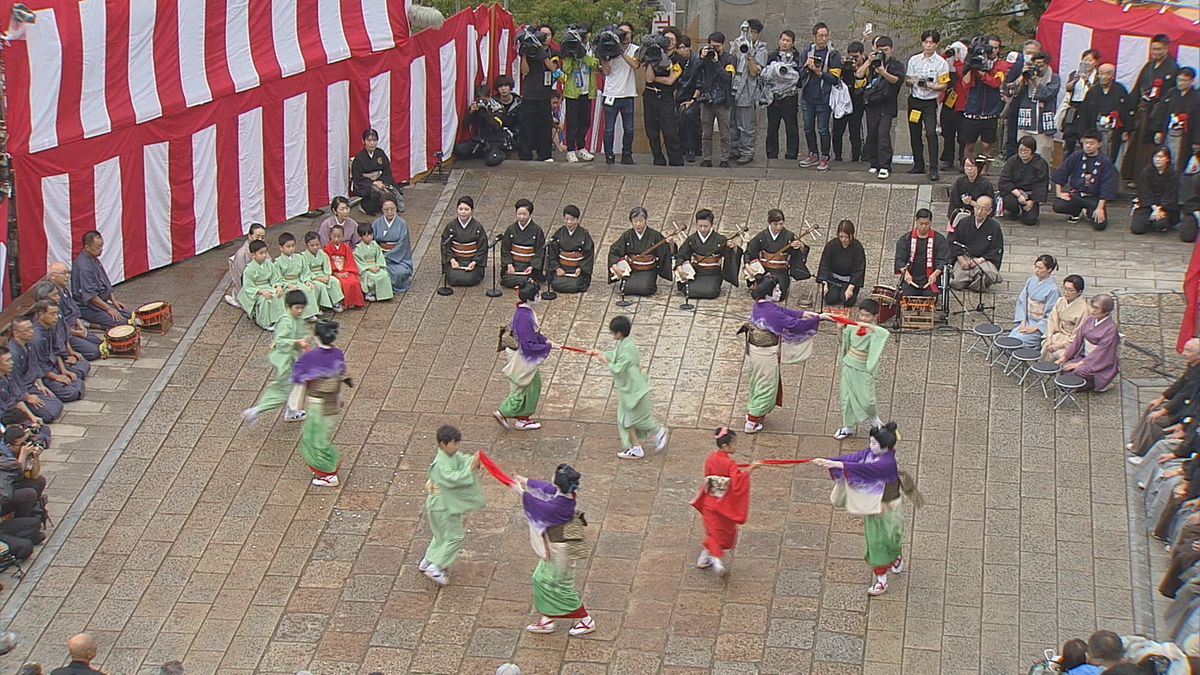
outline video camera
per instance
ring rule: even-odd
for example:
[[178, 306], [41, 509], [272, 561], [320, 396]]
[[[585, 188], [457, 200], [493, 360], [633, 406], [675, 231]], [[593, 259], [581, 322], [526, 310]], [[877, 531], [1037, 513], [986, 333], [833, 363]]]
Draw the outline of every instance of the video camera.
[[598, 32], [593, 43], [594, 52], [598, 58], [605, 61], [609, 61], [620, 57], [623, 53], [622, 42], [626, 32], [618, 28], [614, 25], [607, 25]]
[[669, 38], [662, 35], [647, 34], [642, 36], [640, 44], [634, 58], [643, 64], [652, 65], [657, 68], [664, 68], [669, 66], [669, 62], [664, 51], [669, 47]]
[[995, 54], [992, 46], [986, 36], [979, 35], [973, 38], [968, 48], [968, 53], [964, 66], [964, 70], [977, 70], [985, 72], [992, 70], [995, 63]]
[[740, 27], [740, 35], [735, 42], [737, 43], [739, 52], [746, 55], [749, 51], [751, 42], [749, 36], [750, 26], [749, 21], [743, 21]]
[[561, 44], [561, 49], [564, 56], [579, 59], [586, 55], [586, 48], [584, 41], [586, 34], [586, 30], [581, 27], [576, 25], [572, 25], [565, 30]]
[[520, 55], [529, 59], [541, 59], [548, 58], [549, 54], [544, 45], [545, 35], [531, 26], [524, 26], [517, 33], [515, 37], [515, 43], [517, 50]]

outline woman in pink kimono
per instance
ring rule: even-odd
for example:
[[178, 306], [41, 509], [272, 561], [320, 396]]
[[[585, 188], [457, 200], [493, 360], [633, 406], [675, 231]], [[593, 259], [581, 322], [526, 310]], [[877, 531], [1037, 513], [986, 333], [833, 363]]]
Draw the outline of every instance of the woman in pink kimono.
[[1113, 296], [1102, 294], [1091, 297], [1089, 304], [1090, 315], [1081, 324], [1073, 339], [1057, 362], [1062, 365], [1063, 372], [1071, 372], [1085, 379], [1088, 385], [1086, 389], [1105, 391], [1120, 373], [1117, 355], [1120, 338], [1118, 329], [1111, 317], [1114, 306]]

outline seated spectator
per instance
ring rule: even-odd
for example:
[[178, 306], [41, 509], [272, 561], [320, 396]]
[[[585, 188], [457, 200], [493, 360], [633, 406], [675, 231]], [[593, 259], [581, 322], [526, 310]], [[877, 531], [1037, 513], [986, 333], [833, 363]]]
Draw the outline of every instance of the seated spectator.
[[999, 225], [992, 216], [994, 200], [991, 196], [980, 196], [975, 202], [973, 209], [973, 218], [963, 222], [950, 236], [951, 253], [955, 260], [950, 282], [951, 287], [960, 290], [968, 289], [983, 292], [1002, 279], [999, 270], [1004, 251], [1003, 233]]
[[1004, 214], [1010, 219], [1017, 220], [1026, 225], [1037, 225], [1040, 213], [1040, 205], [1046, 201], [1048, 196], [1049, 167], [1046, 159], [1036, 153], [1036, 141], [1028, 135], [1020, 139], [1017, 154], [1007, 160], [1002, 168], [999, 180], [999, 189], [1002, 201]]
[[1200, 392], [1200, 338], [1191, 338], [1184, 344], [1183, 355], [1187, 368], [1182, 375], [1178, 378], [1155, 399], [1150, 401], [1134, 428], [1126, 448], [1133, 456], [1127, 459], [1133, 464], [1140, 464], [1150, 447], [1165, 437], [1164, 429], [1176, 425], [1181, 419], [1180, 413], [1195, 400]]
[[265, 330], [274, 330], [275, 324], [285, 313], [282, 286], [276, 283], [277, 270], [268, 253], [266, 241], [255, 241], [250, 244], [251, 260], [244, 271], [242, 288], [238, 297], [239, 304], [251, 320]]
[[550, 286], [553, 291], [561, 293], [579, 293], [588, 291], [593, 273], [595, 253], [594, 242], [589, 232], [580, 225], [581, 212], [577, 206], [569, 204], [562, 209], [562, 225], [547, 242], [547, 268], [546, 273], [550, 280]]
[[854, 222], [847, 220], [843, 220], [838, 223], [836, 241], [827, 242], [822, 252], [817, 278], [820, 284], [825, 305], [833, 307], [856, 307], [859, 292], [865, 280], [866, 264], [866, 255], [862, 244], [854, 238], [855, 230]]
[[1144, 168], [1137, 182], [1138, 194], [1132, 215], [1131, 232], [1140, 235], [1151, 231], [1164, 232], [1177, 225], [1181, 218], [1179, 202], [1179, 177], [1174, 169], [1170, 151], [1166, 146], [1160, 146], [1152, 157], [1152, 163]]
[[112, 285], [100, 259], [104, 246], [104, 241], [99, 231], [91, 230], [82, 235], [83, 248], [76, 259], [70, 274], [72, 295], [79, 308], [80, 316], [87, 323], [107, 329], [129, 321], [131, 313], [115, 296]]
[[373, 221], [371, 227], [374, 239], [382, 251], [393, 293], [406, 292], [411, 285], [414, 267], [412, 249], [407, 222], [397, 215], [398, 206], [392, 198], [384, 198], [382, 203], [383, 215]]
[[53, 352], [61, 358], [68, 367], [82, 377], [87, 375], [90, 371], [90, 364], [84, 356], [71, 345], [70, 327], [66, 319], [64, 303], [61, 301], [59, 291], [52, 281], [44, 279], [35, 284], [33, 288], [35, 301], [35, 306], [40, 303], [48, 303], [57, 306], [57, 318], [52, 328], [54, 348]]
[[388, 156], [384, 150], [378, 147], [379, 135], [374, 129], [366, 129], [362, 135], [364, 148], [355, 155], [351, 165], [351, 189], [354, 194], [361, 197], [360, 208], [369, 215], [376, 216], [381, 212], [381, 201], [384, 196], [392, 196], [396, 199], [400, 213], [404, 211], [402, 193], [393, 177]]
[[101, 357], [100, 346], [102, 339], [99, 335], [89, 333], [81, 318], [79, 308], [72, 295], [71, 288], [71, 269], [66, 263], [55, 261], [50, 264], [46, 278], [57, 288], [60, 313], [68, 329], [69, 336], [68, 341], [71, 347], [91, 362]]
[[354, 260], [358, 270], [365, 300], [370, 302], [391, 300], [394, 296], [392, 281], [388, 273], [382, 248], [374, 240], [372, 224], [362, 223], [358, 225], [359, 243], [354, 249]]
[[231, 306], [241, 308], [237, 303], [237, 296], [240, 291], [244, 271], [250, 260], [249, 246], [252, 241], [265, 239], [266, 228], [260, 223], [252, 223], [248, 228], [246, 241], [228, 260], [229, 267], [227, 287], [224, 297], [225, 302]]
[[[47, 373], [46, 377], [53, 375], [55, 380], [62, 382], [64, 378], [69, 381], [68, 385], [78, 389], [79, 398], [83, 397], [85, 390], [84, 380], [90, 371], [90, 363], [84, 359], [73, 357], [67, 348], [66, 331], [59, 321], [59, 306], [51, 300], [44, 300], [35, 303], [31, 311], [35, 333], [34, 341], [39, 345], [38, 352]], [[57, 394], [61, 400], [67, 400]]]
[[1158, 588], [1160, 594], [1168, 598], [1175, 598], [1178, 590], [1185, 585], [1183, 576], [1200, 561], [1200, 511], [1187, 517], [1181, 529], [1178, 537], [1173, 544], [1169, 563]]
[[488, 234], [478, 220], [474, 218], [474, 200], [469, 196], [459, 197], [456, 209], [456, 219], [447, 224], [441, 234], [441, 258], [446, 282], [451, 286], [476, 286], [483, 280], [488, 260]]
[[344, 237], [348, 242], [351, 248], [358, 244], [357, 222], [350, 219], [351, 207], [348, 198], [338, 195], [331, 200], [331, 215], [322, 221], [319, 226], [318, 231], [322, 247], [326, 246], [329, 242], [331, 228], [336, 225], [342, 228]]
[[949, 246], [945, 237], [932, 228], [932, 211], [922, 208], [917, 211], [914, 217], [914, 227], [912, 231], [901, 236], [897, 241], [894, 262], [895, 273], [901, 275], [901, 291], [904, 296], [932, 296], [938, 294], [938, 283], [945, 269], [950, 263]]
[[[344, 239], [343, 225], [335, 224], [330, 227], [330, 242], [324, 246], [325, 253], [329, 256], [332, 274], [341, 285], [344, 296], [343, 302], [344, 308], [365, 307], [365, 299], [362, 289], [361, 281], [351, 246]], [[357, 222], [353, 226], [355, 238], [357, 239]]]
[[1019, 294], [1014, 311], [1014, 327], [1008, 336], [1021, 340], [1024, 348], [1040, 349], [1043, 336], [1047, 330], [1048, 316], [1047, 307], [1053, 308], [1059, 298], [1059, 291], [1057, 283], [1051, 275], [1058, 267], [1055, 259], [1046, 253], [1036, 259], [1034, 265], [1034, 274], [1029, 278]]
[[1065, 675], [1098, 675], [1103, 671], [1102, 667], [1088, 663], [1087, 656], [1087, 645], [1082, 639], [1073, 639], [1066, 642], [1057, 661], [1061, 672]]
[[1084, 390], [1106, 391], [1120, 373], [1117, 352], [1120, 340], [1118, 329], [1111, 317], [1114, 306], [1113, 297], [1104, 293], [1091, 297], [1089, 305], [1090, 316], [1084, 320], [1071, 343], [1067, 347], [1059, 361], [1064, 372], [1071, 372], [1083, 378], [1087, 383]]
[[[19, 517], [26, 517], [32, 515], [31, 509], [44, 492], [48, 480], [41, 473], [40, 455], [43, 448], [35, 442], [36, 436], [26, 426], [18, 425], [7, 425], [0, 441], [0, 462], [6, 459], [17, 462], [19, 466], [13, 475], [3, 478], [10, 481], [13, 495], [12, 502], [28, 502], [28, 509], [23, 509], [19, 503], [13, 510], [8, 508], [9, 504], [5, 504], [3, 513], [14, 512]], [[32, 499], [22, 498], [16, 493], [29, 489], [35, 495]]]
[[43, 379], [46, 373], [38, 344], [33, 342], [35, 334], [31, 319], [23, 316], [14, 319], [10, 326], [8, 348], [12, 356], [14, 367], [13, 371], [19, 384], [27, 391], [45, 398], [52, 398], [61, 404], [64, 400], [55, 395], [54, 389], [76, 401], [82, 394], [54, 378]]
[[1112, 631], [1102, 630], [1092, 633], [1088, 640], [1087, 649], [1088, 663], [1106, 669], [1115, 666], [1124, 662], [1123, 644], [1120, 637]]
[[1077, 275], [1070, 275], [1065, 278], [1060, 295], [1049, 315], [1045, 332], [1041, 360], [1048, 362], [1056, 362], [1073, 339], [1079, 326], [1088, 314], [1088, 303], [1082, 296], [1085, 285], [1083, 278]]
[[50, 675], [105, 675], [102, 671], [96, 670], [91, 667], [91, 663], [97, 656], [97, 647], [95, 639], [90, 634], [82, 633], [76, 635], [69, 639], [67, 645], [71, 660], [69, 665], [53, 670]]
[[13, 356], [8, 347], [0, 346], [0, 413], [7, 413], [17, 411], [24, 415], [30, 424], [37, 425], [51, 422], [61, 416], [63, 411], [63, 403], [49, 394], [45, 394], [40, 390], [34, 391], [22, 381], [21, 376], [15, 372], [15, 364]]
[[483, 159], [486, 166], [496, 166], [507, 158], [507, 154], [513, 147], [513, 133], [504, 126], [504, 107], [492, 97], [486, 84], [475, 87], [475, 98], [471, 104], [463, 121], [463, 127], [469, 130], [470, 138], [457, 144], [454, 150], [456, 156], [465, 159]]
[[1070, 223], [1078, 222], [1083, 215], [1091, 220], [1093, 228], [1099, 232], [1107, 227], [1106, 204], [1116, 197], [1118, 174], [1111, 160], [1100, 152], [1100, 135], [1094, 131], [1088, 131], [1081, 136], [1083, 149], [1068, 156], [1053, 174], [1056, 193], [1056, 199], [1053, 205], [1054, 212], [1067, 215]]
[[995, 190], [989, 179], [983, 176], [977, 158], [967, 156], [963, 161], [963, 175], [956, 180], [950, 190], [947, 217], [947, 233], [953, 233], [960, 220], [968, 219], [972, 214], [976, 201], [983, 196], [993, 198]]
[[1181, 219], [1179, 227], [1179, 236], [1181, 241], [1190, 243], [1196, 240], [1197, 232], [1200, 227], [1200, 145], [1195, 150], [1195, 154], [1190, 158], [1180, 178], [1179, 193], [1179, 199], [1181, 206]]

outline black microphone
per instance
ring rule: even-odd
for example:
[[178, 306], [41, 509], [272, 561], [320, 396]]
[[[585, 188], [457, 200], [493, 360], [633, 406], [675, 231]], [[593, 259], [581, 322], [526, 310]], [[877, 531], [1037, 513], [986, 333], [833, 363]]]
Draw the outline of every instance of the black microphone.
[[546, 280], [546, 289], [541, 294], [542, 300], [553, 300], [557, 298], [557, 294], [553, 289], [552, 284], [554, 277], [549, 271], [548, 265], [550, 244], [556, 243], [557, 239], [557, 232], [549, 238], [543, 248], [543, 262], [542, 269], [545, 274]]
[[[492, 288], [485, 291], [485, 295], [490, 298], [503, 296], [503, 292], [498, 289], [497, 284], [497, 269], [499, 265], [497, 261], [493, 260], [492, 269]], [[494, 250], [497, 244], [501, 242], [504, 236], [502, 232], [501, 234], [496, 235], [492, 243], [489, 248]]]
[[[449, 260], [442, 262], [443, 278], [443, 285], [436, 291], [438, 295], [445, 296], [453, 295], [454, 291], [448, 283], [448, 276]], [[452, 229], [444, 235], [442, 242], [442, 247], [449, 243], [453, 236]]]

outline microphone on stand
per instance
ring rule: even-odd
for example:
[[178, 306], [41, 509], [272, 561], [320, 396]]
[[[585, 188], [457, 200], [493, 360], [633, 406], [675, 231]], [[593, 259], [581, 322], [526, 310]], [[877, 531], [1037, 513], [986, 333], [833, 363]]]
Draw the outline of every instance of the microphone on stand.
[[[448, 283], [448, 278], [449, 260], [447, 260], [442, 262], [443, 277], [443, 285], [436, 291], [438, 295], [447, 296], [454, 294], [454, 291]], [[442, 244], [443, 248], [453, 237], [453, 232], [449, 232], [443, 239]]]
[[627, 277], [621, 277], [619, 287], [621, 298], [614, 304], [618, 307], [622, 307], [622, 308], [630, 306], [632, 303], [625, 298], [625, 286]]
[[686, 280], [683, 284], [685, 296], [685, 302], [679, 306], [679, 309], [686, 311], [690, 311], [696, 309], [696, 304], [691, 303], [690, 292], [690, 282]]
[[497, 288], [497, 271], [498, 263], [495, 254], [495, 247], [504, 238], [502, 234], [496, 236], [489, 248], [492, 250], [493, 269], [492, 276], [492, 288], [486, 291], [485, 294], [488, 297], [501, 297], [504, 293]]
[[546, 279], [546, 289], [541, 294], [542, 300], [553, 300], [557, 298], [557, 294], [553, 289], [552, 284], [554, 276], [548, 272], [548, 267], [549, 249], [551, 244], [556, 242], [556, 235], [550, 238], [543, 247], [543, 262], [542, 269]]

